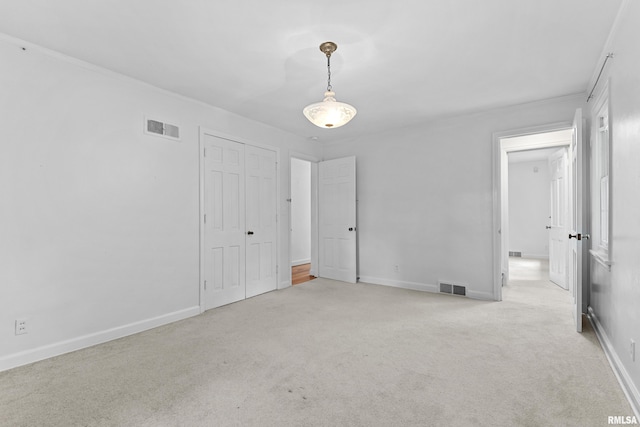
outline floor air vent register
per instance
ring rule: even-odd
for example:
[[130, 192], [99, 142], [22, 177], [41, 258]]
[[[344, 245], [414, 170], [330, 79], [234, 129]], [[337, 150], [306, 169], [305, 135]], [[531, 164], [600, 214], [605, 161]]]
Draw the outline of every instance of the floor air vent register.
[[457, 285], [450, 283], [443, 282], [439, 282], [440, 293], [444, 293], [451, 294], [455, 295], [466, 296], [466, 287], [464, 286]]

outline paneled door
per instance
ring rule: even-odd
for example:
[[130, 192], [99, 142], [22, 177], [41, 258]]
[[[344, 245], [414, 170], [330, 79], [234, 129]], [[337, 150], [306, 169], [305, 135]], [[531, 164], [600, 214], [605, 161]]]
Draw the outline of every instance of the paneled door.
[[573, 315], [577, 331], [582, 332], [582, 311], [583, 269], [583, 253], [587, 248], [588, 235], [582, 233], [586, 222], [583, 215], [587, 212], [585, 205], [586, 201], [584, 187], [584, 150], [582, 110], [577, 108], [574, 118], [572, 142], [570, 148], [570, 155], [571, 159], [570, 168], [571, 183], [570, 216], [569, 232], [570, 250], [569, 276], [570, 286], [573, 302]]
[[250, 297], [276, 289], [276, 184], [276, 152], [248, 145], [245, 148], [246, 170], [246, 296]]
[[567, 148], [562, 148], [549, 156], [550, 184], [550, 200], [549, 249], [549, 279], [564, 289], [568, 289], [567, 278], [567, 263], [568, 239], [567, 235], [568, 229], [567, 225], [568, 219], [567, 211], [568, 205], [567, 177], [568, 169]]
[[357, 282], [356, 225], [356, 160], [354, 156], [338, 159], [319, 162], [319, 276], [332, 279], [353, 283]]
[[202, 257], [204, 273], [204, 309], [206, 310], [244, 299], [246, 295], [245, 284], [245, 148], [244, 144], [206, 134], [204, 134], [203, 142], [204, 170], [204, 214], [203, 253]]
[[201, 273], [203, 277], [201, 307], [206, 310], [224, 305], [276, 289], [277, 285], [276, 267], [277, 263], [277, 207], [276, 152], [203, 133], [202, 138], [202, 183], [201, 195], [203, 206], [201, 257]]

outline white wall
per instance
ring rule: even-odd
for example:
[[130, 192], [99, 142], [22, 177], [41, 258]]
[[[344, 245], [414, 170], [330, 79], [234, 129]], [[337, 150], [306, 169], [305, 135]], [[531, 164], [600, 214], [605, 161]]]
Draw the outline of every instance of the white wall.
[[549, 169], [547, 160], [518, 162], [510, 162], [508, 166], [509, 206], [509, 251], [522, 252], [522, 257], [548, 258], [549, 254], [548, 246], [549, 242], [549, 235], [545, 227], [550, 224], [549, 216], [550, 210], [550, 198]]
[[[199, 126], [260, 143], [280, 148], [279, 257], [281, 286], [290, 285], [288, 223], [289, 150], [319, 156], [317, 148], [302, 139], [218, 109], [162, 91], [145, 84], [33, 47], [4, 38], [0, 40], [0, 117], [3, 136], [0, 146], [0, 359], [0, 370], [199, 313]], [[180, 125], [182, 139], [178, 142], [143, 134], [144, 115]], [[14, 336], [14, 319], [28, 318], [28, 335]]]
[[291, 163], [291, 263], [293, 265], [298, 265], [312, 262], [311, 261], [311, 163], [307, 161], [295, 158], [291, 158]]
[[446, 119], [327, 145], [324, 152], [326, 160], [355, 154], [357, 161], [358, 222], [360, 275], [361, 281], [435, 291], [439, 279], [467, 285], [468, 296], [493, 300], [493, 251], [492, 136], [496, 132], [560, 122], [571, 122], [576, 108], [583, 106], [585, 97], [579, 96], [529, 104], [462, 117]]
[[[640, 59], [637, 42], [640, 38], [640, 2], [626, 1], [616, 31], [606, 52], [613, 52], [614, 56], [606, 67], [600, 82], [609, 81], [610, 91], [611, 145], [611, 215], [612, 231], [609, 241], [610, 248], [611, 270], [592, 259], [591, 266], [590, 307], [605, 337], [608, 349], [611, 353], [620, 375], [628, 385], [628, 390], [635, 400], [636, 410], [640, 411], [640, 311], [640, 177], [639, 169], [640, 161]], [[630, 354], [630, 342], [633, 338], [636, 343], [636, 360], [632, 362]], [[599, 191], [599, 187], [592, 185], [592, 191]], [[592, 129], [592, 140], [596, 134]], [[598, 222], [598, 217], [594, 215], [594, 220]], [[603, 88], [601, 83], [597, 91]]]

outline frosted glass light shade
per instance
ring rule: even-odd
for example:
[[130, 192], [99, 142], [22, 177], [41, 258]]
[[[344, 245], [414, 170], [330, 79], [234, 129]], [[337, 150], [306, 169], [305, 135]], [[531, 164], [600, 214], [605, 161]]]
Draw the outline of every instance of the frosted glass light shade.
[[357, 113], [356, 109], [352, 106], [348, 104], [336, 101], [334, 91], [327, 91], [324, 95], [325, 97], [323, 101], [311, 104], [303, 109], [303, 113], [309, 121], [319, 127], [326, 128], [336, 128], [342, 126], [350, 121]]

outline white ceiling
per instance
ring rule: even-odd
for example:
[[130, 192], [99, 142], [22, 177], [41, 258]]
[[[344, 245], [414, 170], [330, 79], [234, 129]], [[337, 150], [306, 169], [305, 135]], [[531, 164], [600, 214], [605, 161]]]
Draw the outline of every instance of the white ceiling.
[[[0, 0], [0, 32], [39, 45], [305, 137], [317, 136], [322, 141], [332, 141], [410, 125], [436, 118], [588, 91], [591, 78], [603, 59], [602, 52], [621, 0], [339, 0], [183, 0]], [[338, 129], [318, 129], [302, 116], [302, 107], [321, 100], [326, 86], [326, 59], [317, 47], [327, 39], [338, 43], [338, 50], [332, 57], [332, 82], [338, 101], [349, 102], [359, 110], [354, 121]]]

